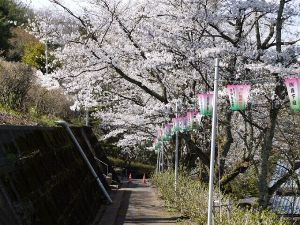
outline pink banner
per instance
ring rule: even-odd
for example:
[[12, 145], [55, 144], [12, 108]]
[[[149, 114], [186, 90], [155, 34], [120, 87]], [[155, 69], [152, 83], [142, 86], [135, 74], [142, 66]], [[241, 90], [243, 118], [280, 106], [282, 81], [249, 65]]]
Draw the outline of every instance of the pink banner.
[[296, 77], [292, 78], [287, 78], [285, 79], [285, 83], [288, 93], [290, 101], [290, 108], [294, 110], [300, 110], [300, 77]]
[[227, 85], [227, 89], [229, 97], [230, 103], [230, 109], [234, 111], [243, 110], [245, 110], [247, 106], [248, 97], [250, 92], [251, 86], [249, 85]]
[[209, 116], [212, 115], [213, 105], [212, 106], [213, 98], [213, 93], [209, 93], [211, 92], [207, 93], [204, 93], [198, 94], [199, 110], [201, 115], [205, 116]]

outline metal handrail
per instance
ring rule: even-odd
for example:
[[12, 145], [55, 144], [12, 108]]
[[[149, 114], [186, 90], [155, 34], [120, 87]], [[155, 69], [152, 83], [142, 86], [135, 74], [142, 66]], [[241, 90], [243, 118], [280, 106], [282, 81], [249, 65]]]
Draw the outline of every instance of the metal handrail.
[[106, 175], [108, 176], [109, 170], [109, 165], [99, 159], [95, 156], [94, 155], [94, 159], [99, 162], [106, 166], [106, 173], [107, 171]]
[[95, 178], [100, 188], [103, 192], [109, 202], [112, 203], [112, 201], [106, 190], [101, 181], [87, 157], [79, 143], [76, 138], [69, 126], [67, 122], [63, 121], [57, 121], [57, 123], [63, 127], [67, 132], [70, 137], [86, 163], [90, 171]]

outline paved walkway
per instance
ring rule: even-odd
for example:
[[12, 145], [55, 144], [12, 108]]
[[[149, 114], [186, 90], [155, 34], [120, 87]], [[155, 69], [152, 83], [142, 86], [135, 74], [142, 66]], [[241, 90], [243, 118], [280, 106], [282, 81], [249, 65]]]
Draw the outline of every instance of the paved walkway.
[[163, 206], [163, 202], [158, 198], [153, 188], [146, 184], [142, 184], [142, 180], [134, 180], [126, 187], [121, 189], [121, 191], [124, 191], [123, 197], [115, 221], [115, 225], [132, 225], [136, 224], [155, 225], [159, 225], [176, 224], [177, 217], [172, 216]]

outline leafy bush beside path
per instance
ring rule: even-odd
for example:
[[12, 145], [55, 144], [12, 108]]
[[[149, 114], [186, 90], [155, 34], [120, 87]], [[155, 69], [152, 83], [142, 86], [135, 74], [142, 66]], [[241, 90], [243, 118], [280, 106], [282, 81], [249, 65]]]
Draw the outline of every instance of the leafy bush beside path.
[[[177, 187], [177, 191], [175, 193], [174, 182], [174, 173], [170, 172], [164, 173], [155, 173], [152, 177], [151, 181], [157, 188], [161, 196], [165, 201], [166, 206], [170, 208], [175, 209], [181, 212], [183, 216], [190, 218], [190, 220], [183, 221], [183, 224], [197, 224], [201, 225], [207, 224], [207, 213], [208, 191], [207, 186], [199, 181], [193, 180], [187, 176], [179, 176]], [[260, 211], [240, 209], [235, 204], [231, 204], [231, 206], [222, 208], [221, 213], [218, 207], [215, 211], [215, 225], [284, 225], [290, 223], [285, 219], [281, 218], [275, 214], [269, 211]], [[230, 201], [227, 197], [221, 196], [221, 204]], [[220, 195], [216, 198], [220, 200]]]

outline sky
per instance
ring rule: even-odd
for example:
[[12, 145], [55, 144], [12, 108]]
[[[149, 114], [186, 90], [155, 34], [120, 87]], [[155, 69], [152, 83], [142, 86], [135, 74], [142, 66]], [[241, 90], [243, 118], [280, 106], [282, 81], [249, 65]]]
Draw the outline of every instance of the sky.
[[[47, 9], [54, 8], [54, 4], [52, 3], [48, 0], [20, 0], [31, 7], [35, 9], [40, 9], [44, 10]], [[67, 6], [71, 8], [75, 7], [76, 9], [76, 5], [79, 3], [76, 4], [76, 1], [72, 0], [61, 0], [61, 2], [65, 4]]]
[[[49, 8], [54, 8], [53, 4], [48, 0], [21, 0], [19, 1], [23, 2], [28, 5], [35, 9], [41, 9], [43, 10]], [[79, 3], [84, 4], [83, 1], [77, 0], [60, 0], [61, 4], [62, 3], [71, 9], [79, 9], [79, 7], [77, 7], [81, 4]], [[126, 3], [130, 2], [134, 2], [138, 0], [121, 0], [124, 1]]]
[[47, 0], [25, 0], [21, 1], [26, 3], [27, 4], [28, 4], [34, 8], [38, 9], [43, 8], [49, 7], [52, 4]]

